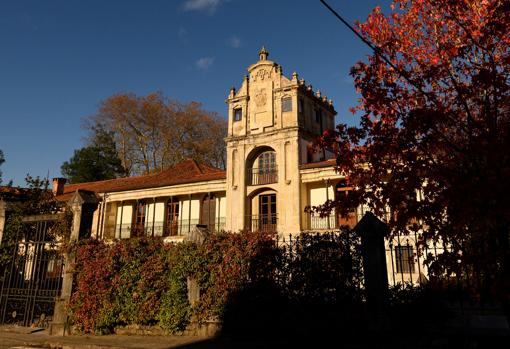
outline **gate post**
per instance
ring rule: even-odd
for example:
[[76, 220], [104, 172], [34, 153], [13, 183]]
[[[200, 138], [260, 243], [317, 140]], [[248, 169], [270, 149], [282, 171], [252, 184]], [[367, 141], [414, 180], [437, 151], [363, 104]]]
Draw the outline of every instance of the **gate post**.
[[381, 329], [384, 324], [385, 312], [387, 308], [388, 298], [388, 281], [387, 268], [384, 239], [389, 232], [388, 226], [380, 220], [371, 212], [367, 212], [357, 225], [354, 228], [355, 232], [361, 237], [361, 249], [363, 260], [363, 269], [368, 310], [376, 329]]
[[[97, 207], [98, 201], [94, 192], [82, 190], [77, 190], [67, 204], [67, 209], [70, 209], [73, 214], [72, 226], [69, 239], [69, 243], [77, 242], [80, 238], [89, 236], [92, 223], [91, 215]], [[63, 336], [69, 332], [68, 323], [68, 317], [66, 308], [72, 294], [73, 280], [73, 274], [71, 268], [75, 261], [75, 257], [74, 253], [70, 253], [64, 252], [64, 269], [62, 277], [62, 285], [60, 297], [56, 300], [55, 304], [53, 320], [50, 326], [50, 334]]]
[[5, 201], [0, 196], [0, 244], [1, 246], [3, 236], [3, 232], [5, 227], [6, 215], [7, 205]]

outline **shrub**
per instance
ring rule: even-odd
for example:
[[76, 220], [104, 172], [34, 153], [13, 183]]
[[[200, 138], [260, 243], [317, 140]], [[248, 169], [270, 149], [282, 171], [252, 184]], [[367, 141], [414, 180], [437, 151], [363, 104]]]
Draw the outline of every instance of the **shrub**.
[[166, 288], [163, 276], [165, 272], [164, 257], [164, 249], [161, 240], [155, 239], [135, 239], [121, 241], [111, 244], [90, 240], [75, 247], [76, 254], [75, 273], [75, 286], [69, 305], [73, 320], [78, 329], [84, 332], [110, 333], [116, 326], [136, 323], [144, 325], [154, 324], [156, 315], [159, 309], [161, 296]]
[[[203, 322], [212, 318], [228, 321], [236, 326], [250, 320], [254, 326], [266, 326], [268, 321], [279, 322], [277, 317], [267, 320], [260, 318], [269, 312], [285, 314], [292, 317], [297, 313], [286, 313], [286, 307], [300, 303], [311, 304], [307, 309], [330, 308], [347, 300], [360, 299], [356, 292], [359, 282], [359, 257], [351, 241], [335, 235], [303, 235], [290, 246], [280, 247], [273, 235], [247, 232], [237, 234], [222, 233], [211, 235], [201, 246], [191, 242], [166, 245], [159, 239], [134, 239], [105, 243], [92, 240], [83, 242], [71, 249], [76, 254], [75, 285], [69, 307], [76, 328], [84, 332], [109, 333], [116, 327], [133, 324], [146, 325], [158, 325], [170, 333], [184, 330], [191, 321]], [[200, 299], [192, 305], [188, 301], [187, 278], [193, 278], [200, 287]]]

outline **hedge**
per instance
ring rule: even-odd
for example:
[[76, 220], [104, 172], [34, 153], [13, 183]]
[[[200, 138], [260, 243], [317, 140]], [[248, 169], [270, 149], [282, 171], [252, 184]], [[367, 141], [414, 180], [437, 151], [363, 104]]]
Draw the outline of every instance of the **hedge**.
[[[76, 256], [74, 268], [75, 282], [69, 306], [72, 323], [76, 329], [85, 333], [111, 333], [117, 327], [135, 324], [142, 325], [159, 325], [170, 334], [184, 330], [191, 321], [201, 322], [212, 318], [222, 320], [228, 319], [235, 324], [242, 315], [245, 322], [248, 317], [256, 324], [259, 320], [252, 317], [264, 314], [264, 326], [277, 319], [267, 318], [267, 312], [289, 315], [289, 309], [303, 311], [308, 303], [311, 309], [359, 304], [362, 297], [359, 286], [361, 275], [360, 257], [355, 244], [342, 234], [328, 235], [303, 235], [291, 245], [279, 245], [274, 235], [246, 232], [237, 234], [225, 233], [211, 235], [202, 245], [189, 242], [165, 245], [161, 239], [145, 238], [105, 242], [94, 240], [82, 241], [69, 249]], [[187, 301], [187, 277], [193, 277], [200, 285], [200, 300], [192, 305]]]

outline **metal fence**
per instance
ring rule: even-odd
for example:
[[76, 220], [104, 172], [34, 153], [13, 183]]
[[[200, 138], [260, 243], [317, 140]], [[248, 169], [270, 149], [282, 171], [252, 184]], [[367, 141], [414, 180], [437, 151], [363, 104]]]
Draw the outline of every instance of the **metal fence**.
[[325, 300], [337, 301], [340, 299], [356, 301], [364, 300], [364, 283], [361, 250], [361, 239], [349, 229], [339, 231], [319, 233], [306, 233], [295, 235], [275, 235], [276, 244], [283, 253], [281, 268], [285, 270], [280, 274], [288, 278], [282, 282], [289, 288], [288, 292], [297, 296], [316, 297]]
[[[386, 266], [389, 286], [416, 286], [430, 282], [431, 278], [435, 277], [435, 281], [439, 280], [448, 286], [452, 285], [466, 287], [475, 281], [469, 279], [468, 273], [444, 273], [444, 275], [431, 275], [430, 265], [437, 262], [443, 254], [451, 251], [447, 244], [437, 241], [432, 241], [428, 244], [424, 244], [419, 233], [414, 233], [409, 235], [395, 234], [384, 240], [386, 256]], [[352, 230], [344, 229], [328, 232], [291, 235], [276, 235], [276, 241], [279, 247], [292, 254], [302, 251], [305, 247], [317, 254], [321, 254], [322, 258], [325, 253], [332, 257], [331, 251], [320, 251], [327, 245], [336, 245], [338, 249], [336, 253], [344, 253], [349, 252], [359, 260], [361, 260], [360, 252], [361, 244], [360, 238]], [[360, 286], [364, 282], [360, 278]], [[351, 247], [346, 249], [347, 244]]]
[[52, 317], [56, 298], [60, 296], [64, 264], [64, 260], [55, 237], [51, 233], [51, 229], [58, 218], [58, 215], [28, 216], [23, 221], [20, 228], [15, 234], [11, 248], [10, 264], [3, 272], [0, 294], [0, 323], [27, 326], [47, 327]]
[[[443, 254], [451, 252], [451, 248], [447, 244], [440, 241], [435, 241], [425, 242], [421, 234], [417, 232], [407, 234], [394, 234], [386, 240], [386, 255], [388, 274], [388, 278], [390, 285], [398, 285], [411, 284], [415, 285], [427, 283], [431, 277], [430, 265], [439, 259]], [[463, 277], [457, 271], [457, 274], [446, 273], [443, 277], [445, 281], [449, 282], [450, 278]], [[438, 278], [442, 275], [434, 275]]]

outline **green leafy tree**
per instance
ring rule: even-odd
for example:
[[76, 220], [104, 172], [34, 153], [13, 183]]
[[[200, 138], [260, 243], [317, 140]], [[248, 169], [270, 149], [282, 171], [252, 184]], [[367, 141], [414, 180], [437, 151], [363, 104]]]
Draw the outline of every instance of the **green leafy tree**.
[[93, 128], [93, 135], [89, 145], [75, 151], [73, 156], [69, 161], [65, 161], [61, 167], [62, 174], [72, 183], [80, 183], [117, 178], [125, 175], [126, 173], [122, 165], [117, 151], [116, 146], [112, 132], [106, 130], [100, 126]]

